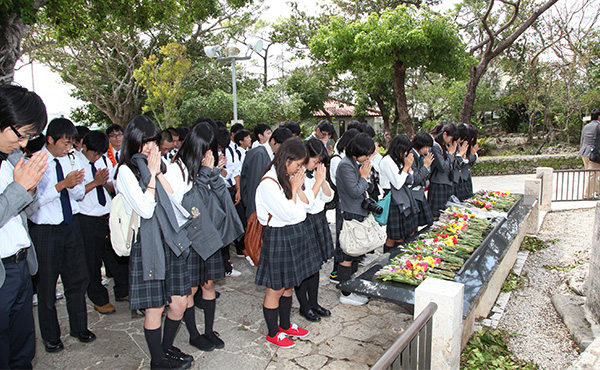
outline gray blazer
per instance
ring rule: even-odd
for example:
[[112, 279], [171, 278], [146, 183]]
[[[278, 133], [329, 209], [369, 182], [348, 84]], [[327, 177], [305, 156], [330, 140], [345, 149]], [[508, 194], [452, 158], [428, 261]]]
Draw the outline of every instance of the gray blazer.
[[[2, 211], [0, 214], [0, 227], [4, 227], [5, 224], [16, 215], [20, 215], [24, 227], [28, 232], [27, 218], [35, 212], [38, 208], [37, 197], [33, 197], [19, 184], [13, 181], [6, 188], [0, 196], [0, 208]], [[31, 275], [36, 275], [38, 268], [36, 253], [34, 247], [28, 249], [27, 261]], [[8, 156], [7, 160], [14, 166], [23, 155], [20, 150], [15, 150]], [[4, 266], [0, 261], [0, 286], [1, 288], [5, 280], [6, 274]], [[31, 238], [29, 238], [31, 245], [33, 246]]]
[[474, 165], [478, 157], [474, 155], [469, 152], [468, 154], [467, 152], [467, 157], [468, 163], [463, 161], [460, 165], [459, 170], [459, 174], [460, 178], [464, 181], [468, 181], [472, 177], [471, 173], [471, 169]]
[[339, 199], [339, 208], [340, 212], [347, 212], [363, 216], [367, 216], [369, 212], [360, 206], [365, 198], [365, 192], [368, 186], [368, 181], [360, 176], [359, 167], [353, 157], [346, 156], [339, 164], [336, 174], [337, 192]]
[[441, 147], [435, 142], [434, 145], [431, 149], [434, 155], [434, 160], [432, 164], [432, 172], [430, 182], [440, 184], [452, 185], [452, 181], [450, 179], [450, 174], [453, 170], [452, 168], [454, 160], [454, 156], [448, 152], [445, 160], [443, 156]]
[[412, 178], [412, 184], [409, 186], [413, 192], [413, 197], [418, 200], [425, 201], [426, 200], [424, 190], [427, 185], [427, 180], [430, 174], [430, 169], [426, 168], [423, 163], [423, 156], [419, 155], [416, 150], [412, 149], [414, 157], [412, 168], [413, 173]]
[[577, 154], [581, 156], [589, 157], [591, 150], [594, 145], [596, 140], [596, 136], [599, 124], [598, 120], [594, 120], [584, 126], [582, 130], [582, 142], [580, 150]]

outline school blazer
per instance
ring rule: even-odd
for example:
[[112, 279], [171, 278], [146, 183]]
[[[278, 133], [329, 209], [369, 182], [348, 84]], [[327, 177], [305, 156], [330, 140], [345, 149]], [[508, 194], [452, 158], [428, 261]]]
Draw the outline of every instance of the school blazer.
[[246, 218], [247, 220], [256, 209], [255, 198], [257, 188], [267, 167], [271, 161], [266, 149], [261, 144], [259, 146], [248, 151], [243, 163], [240, 175], [240, 188], [242, 201], [246, 209]]
[[337, 170], [336, 175], [337, 191], [339, 199], [339, 208], [341, 212], [347, 212], [363, 216], [367, 216], [369, 212], [361, 207], [362, 202], [365, 198], [365, 192], [368, 186], [367, 180], [361, 177], [360, 174], [358, 165], [352, 157], [346, 156], [340, 163]]
[[413, 198], [421, 201], [425, 201], [425, 195], [424, 190], [427, 185], [427, 179], [429, 178], [430, 172], [423, 164], [423, 157], [418, 154], [415, 150], [413, 150], [414, 160], [412, 166], [412, 183], [409, 187], [412, 191]]
[[[33, 197], [19, 184], [14, 181], [8, 185], [0, 196], [0, 208], [3, 212], [0, 212], [0, 227], [2, 227], [11, 219], [16, 215], [20, 215], [24, 228], [28, 231], [27, 217], [36, 212], [38, 207], [37, 197]], [[31, 245], [28, 249], [27, 261], [31, 275], [36, 275], [38, 268], [37, 256], [28, 232], [28, 234]], [[8, 156], [7, 160], [14, 166], [24, 154], [19, 150], [15, 150]], [[6, 277], [6, 272], [3, 264], [0, 260], [0, 287], [2, 287]]]
[[441, 184], [452, 185], [452, 180], [451, 182], [450, 177], [454, 160], [454, 156], [447, 152], [447, 157], [448, 158], [444, 159], [441, 147], [435, 142], [431, 150], [434, 155], [434, 160], [432, 164], [432, 172], [430, 180], [431, 183]]
[[467, 155], [468, 163], [463, 162], [460, 167], [460, 178], [464, 181], [468, 181], [472, 177], [471, 173], [471, 169], [474, 165], [478, 157], [470, 153], [467, 153]]

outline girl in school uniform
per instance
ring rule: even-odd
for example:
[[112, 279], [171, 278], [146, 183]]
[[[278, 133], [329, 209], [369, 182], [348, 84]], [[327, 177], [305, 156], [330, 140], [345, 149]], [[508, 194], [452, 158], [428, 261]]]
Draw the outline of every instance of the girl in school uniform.
[[432, 165], [433, 169], [431, 176], [428, 196], [428, 200], [434, 219], [438, 219], [441, 210], [445, 209], [445, 205], [453, 192], [452, 180], [454, 157], [453, 153], [455, 153], [457, 144], [455, 139], [458, 135], [455, 124], [449, 123], [444, 125], [434, 139], [434, 144], [431, 150], [433, 154], [434, 158]]
[[[151, 356], [151, 368], [181, 369], [190, 368], [193, 357], [183, 353], [173, 345], [175, 336], [186, 307], [186, 297], [190, 292], [190, 281], [185, 264], [186, 253], [177, 255], [174, 250], [174, 245], [181, 244], [183, 250], [188, 235], [180, 230], [169, 228], [163, 221], [169, 212], [174, 213], [172, 205], [166, 192], [172, 193], [172, 188], [164, 176], [158, 144], [159, 131], [151, 119], [145, 116], [137, 116], [127, 125], [123, 140], [124, 144], [116, 174], [117, 191], [122, 194], [126, 208], [140, 215], [140, 228], [136, 233], [130, 256], [130, 306], [132, 310], [145, 309], [144, 332]], [[162, 312], [168, 303], [169, 307], [164, 324], [164, 334], [161, 341]]]
[[404, 135], [398, 135], [392, 141], [385, 156], [381, 160], [379, 165], [380, 173], [380, 184], [384, 191], [384, 196], [392, 191], [387, 226], [387, 238], [384, 248], [384, 253], [386, 253], [403, 241], [407, 237], [412, 234], [417, 227], [417, 217], [415, 203], [409, 186], [412, 182], [412, 166], [414, 158], [413, 153], [410, 153], [412, 142]]
[[467, 131], [463, 142], [467, 149], [463, 151], [458, 150], [461, 157], [459, 179], [456, 190], [456, 195], [458, 199], [462, 201], [473, 196], [473, 190], [471, 170], [478, 157], [477, 153], [479, 149], [477, 142], [478, 132], [477, 128], [471, 124], [464, 124], [460, 125]]
[[256, 193], [256, 211], [259, 222], [265, 226], [261, 253], [256, 276], [255, 283], [266, 287], [263, 311], [268, 330], [266, 341], [283, 348], [291, 348], [296, 344], [287, 336], [304, 337], [309, 334], [308, 330], [299, 327], [290, 321], [293, 289], [315, 273], [320, 268], [320, 262], [310, 250], [309, 241], [305, 228], [306, 211], [310, 204], [311, 192], [305, 193], [302, 189], [305, 177], [303, 165], [307, 156], [304, 144], [298, 138], [290, 138], [282, 143], [258, 186]]
[[[223, 245], [223, 232], [216, 227], [214, 220], [226, 215], [216, 207], [211, 211], [207, 206], [208, 202], [218, 203], [218, 199], [207, 199], [217, 197], [208, 184], [211, 178], [215, 178], [220, 182], [219, 176], [220, 170], [215, 165], [214, 156], [210, 147], [214, 139], [213, 131], [208, 123], [202, 122], [193, 126], [175, 157], [167, 172], [167, 177], [174, 190], [174, 198], [194, 217], [187, 229], [188, 235], [192, 243], [187, 264], [188, 272], [191, 278], [191, 293], [186, 298], [187, 302], [184, 316], [184, 320], [190, 336], [189, 343], [202, 351], [210, 351], [216, 348], [224, 348], [224, 343], [213, 329], [216, 306], [216, 294], [214, 286], [214, 280], [225, 277], [225, 270], [220, 250]], [[196, 326], [194, 298], [199, 286], [202, 288], [200, 294], [204, 316], [204, 334], [200, 334]], [[214, 214], [219, 211], [219, 215]]]
[[433, 145], [433, 138], [428, 133], [421, 131], [415, 135], [412, 141], [412, 147], [411, 151], [414, 157], [412, 168], [413, 174], [413, 180], [411, 185], [409, 186], [411, 190], [419, 211], [417, 215], [417, 227], [433, 224], [433, 214], [425, 196], [425, 190], [431, 171], [431, 167], [434, 157], [430, 150]]
[[[321, 262], [327, 262], [333, 255], [333, 241], [325, 213], [325, 204], [333, 199], [334, 193], [326, 179], [326, 169], [323, 162], [327, 157], [327, 150], [321, 141], [317, 139], [310, 139], [304, 142], [307, 150], [308, 159], [305, 165], [306, 175], [304, 182], [305, 192], [312, 192], [315, 199], [309, 209], [304, 223], [306, 228], [306, 235], [310, 238], [309, 245], [311, 253]], [[294, 289], [300, 305], [300, 314], [308, 320], [313, 322], [320, 321], [321, 317], [327, 317], [331, 315], [329, 311], [318, 304], [319, 272], [318, 270]]]

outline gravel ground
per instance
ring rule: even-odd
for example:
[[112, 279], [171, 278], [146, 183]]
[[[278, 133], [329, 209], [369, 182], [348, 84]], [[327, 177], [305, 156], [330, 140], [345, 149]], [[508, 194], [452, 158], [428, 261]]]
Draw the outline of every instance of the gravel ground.
[[519, 290], [513, 292], [500, 323], [499, 328], [515, 334], [509, 341], [509, 347], [518, 358], [536, 363], [540, 369], [566, 369], [578, 357], [580, 352], [551, 302], [551, 297], [556, 294], [573, 294], [567, 284], [570, 273], [546, 268], [543, 265], [562, 267], [589, 262], [592, 239], [592, 232], [594, 209], [577, 210], [547, 213], [538, 236], [543, 241], [556, 241], [550, 247], [529, 255], [523, 270], [524, 286]]

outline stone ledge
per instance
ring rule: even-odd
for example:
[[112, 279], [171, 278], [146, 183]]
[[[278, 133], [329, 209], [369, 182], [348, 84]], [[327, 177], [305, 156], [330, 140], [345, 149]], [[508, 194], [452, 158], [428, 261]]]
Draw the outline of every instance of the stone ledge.
[[586, 319], [585, 307], [585, 298], [580, 296], [559, 294], [552, 296], [551, 300], [557, 312], [567, 327], [573, 338], [581, 350], [584, 350], [593, 342], [594, 338], [590, 322]]
[[569, 154], [559, 154], [549, 155], [527, 156], [505, 157], [482, 157], [478, 159], [471, 170], [473, 176], [484, 176], [513, 174], [535, 174], [537, 167], [550, 167], [554, 169], [575, 169], [583, 167], [583, 163], [580, 157], [574, 152]]

